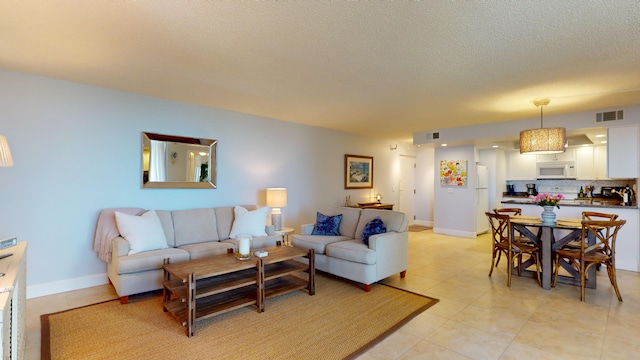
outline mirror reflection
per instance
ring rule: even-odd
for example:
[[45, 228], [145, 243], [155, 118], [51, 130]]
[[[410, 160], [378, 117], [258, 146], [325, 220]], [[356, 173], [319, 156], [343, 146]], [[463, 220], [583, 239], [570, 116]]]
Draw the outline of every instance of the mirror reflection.
[[217, 140], [203, 139], [143, 132], [142, 137], [142, 188], [216, 188], [216, 158]]

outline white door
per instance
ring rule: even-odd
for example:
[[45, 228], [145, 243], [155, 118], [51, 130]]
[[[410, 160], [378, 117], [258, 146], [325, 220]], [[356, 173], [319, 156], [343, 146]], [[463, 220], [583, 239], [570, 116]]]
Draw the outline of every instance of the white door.
[[400, 155], [401, 171], [398, 187], [399, 191], [399, 203], [397, 207], [398, 211], [405, 213], [409, 220], [409, 224], [413, 224], [415, 216], [415, 164], [416, 160], [415, 156]]

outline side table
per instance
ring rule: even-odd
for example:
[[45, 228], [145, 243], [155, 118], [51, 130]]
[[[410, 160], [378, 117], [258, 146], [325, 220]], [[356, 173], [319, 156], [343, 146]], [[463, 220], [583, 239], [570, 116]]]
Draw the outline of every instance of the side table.
[[291, 246], [291, 244], [289, 240], [289, 235], [293, 233], [294, 232], [293, 228], [286, 227], [282, 227], [281, 230], [274, 230], [274, 235], [276, 235], [281, 236], [283, 240], [283, 244], [286, 245]]

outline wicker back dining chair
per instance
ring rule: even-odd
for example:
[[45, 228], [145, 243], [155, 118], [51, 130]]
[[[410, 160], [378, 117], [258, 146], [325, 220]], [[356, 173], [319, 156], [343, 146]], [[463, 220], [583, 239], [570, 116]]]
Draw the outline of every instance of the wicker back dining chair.
[[[556, 250], [555, 267], [555, 275], [553, 285], [555, 287], [557, 283], [558, 273], [562, 259], [569, 261], [578, 269], [580, 276], [580, 300], [585, 302], [585, 289], [587, 277], [587, 272], [591, 266], [602, 264], [606, 266], [609, 278], [617, 296], [620, 302], [622, 299], [617, 284], [615, 262], [615, 254], [616, 238], [619, 231], [626, 222], [626, 220], [606, 220], [602, 221], [594, 220], [583, 220], [580, 245], [580, 249], [566, 248], [566, 247]], [[588, 245], [588, 238], [589, 234], [595, 238], [595, 244]]]
[[538, 246], [534, 244], [517, 241], [513, 241], [511, 237], [511, 227], [509, 214], [507, 215], [485, 212], [491, 228], [492, 234], [492, 261], [489, 276], [491, 276], [495, 266], [497, 266], [496, 257], [504, 253], [507, 259], [507, 286], [511, 286], [512, 273], [514, 266], [514, 260], [518, 259], [518, 274], [521, 275], [522, 265], [522, 255], [527, 254], [535, 259], [537, 278], [540, 284], [540, 267], [539, 254], [540, 250]]
[[[522, 209], [518, 208], [494, 208], [493, 211], [497, 214], [513, 216], [518, 216], [522, 215]], [[518, 242], [529, 243], [534, 244], [527, 236], [525, 236], [516, 230], [513, 240]], [[500, 259], [500, 252], [496, 262], [496, 266], [498, 266]]]
[[[603, 213], [599, 212], [583, 211], [582, 214], [582, 220], [593, 221], [612, 221], [617, 219], [619, 215], [615, 214]], [[563, 248], [574, 249], [581, 249], [581, 239], [577, 239], [572, 241], [571, 241], [564, 245]], [[599, 270], [600, 265], [598, 265]], [[578, 270], [580, 269], [575, 269]]]
[[492, 210], [497, 214], [508, 215], [521, 215], [522, 213], [522, 209], [518, 208], [496, 208]]

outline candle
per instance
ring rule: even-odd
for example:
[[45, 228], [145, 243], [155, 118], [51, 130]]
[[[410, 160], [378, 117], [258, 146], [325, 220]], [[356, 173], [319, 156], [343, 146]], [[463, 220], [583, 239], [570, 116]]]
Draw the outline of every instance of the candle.
[[250, 254], [250, 242], [251, 242], [250, 238], [244, 237], [243, 237], [239, 239], [239, 243], [238, 247], [239, 251], [238, 251], [240, 255], [246, 255]]

